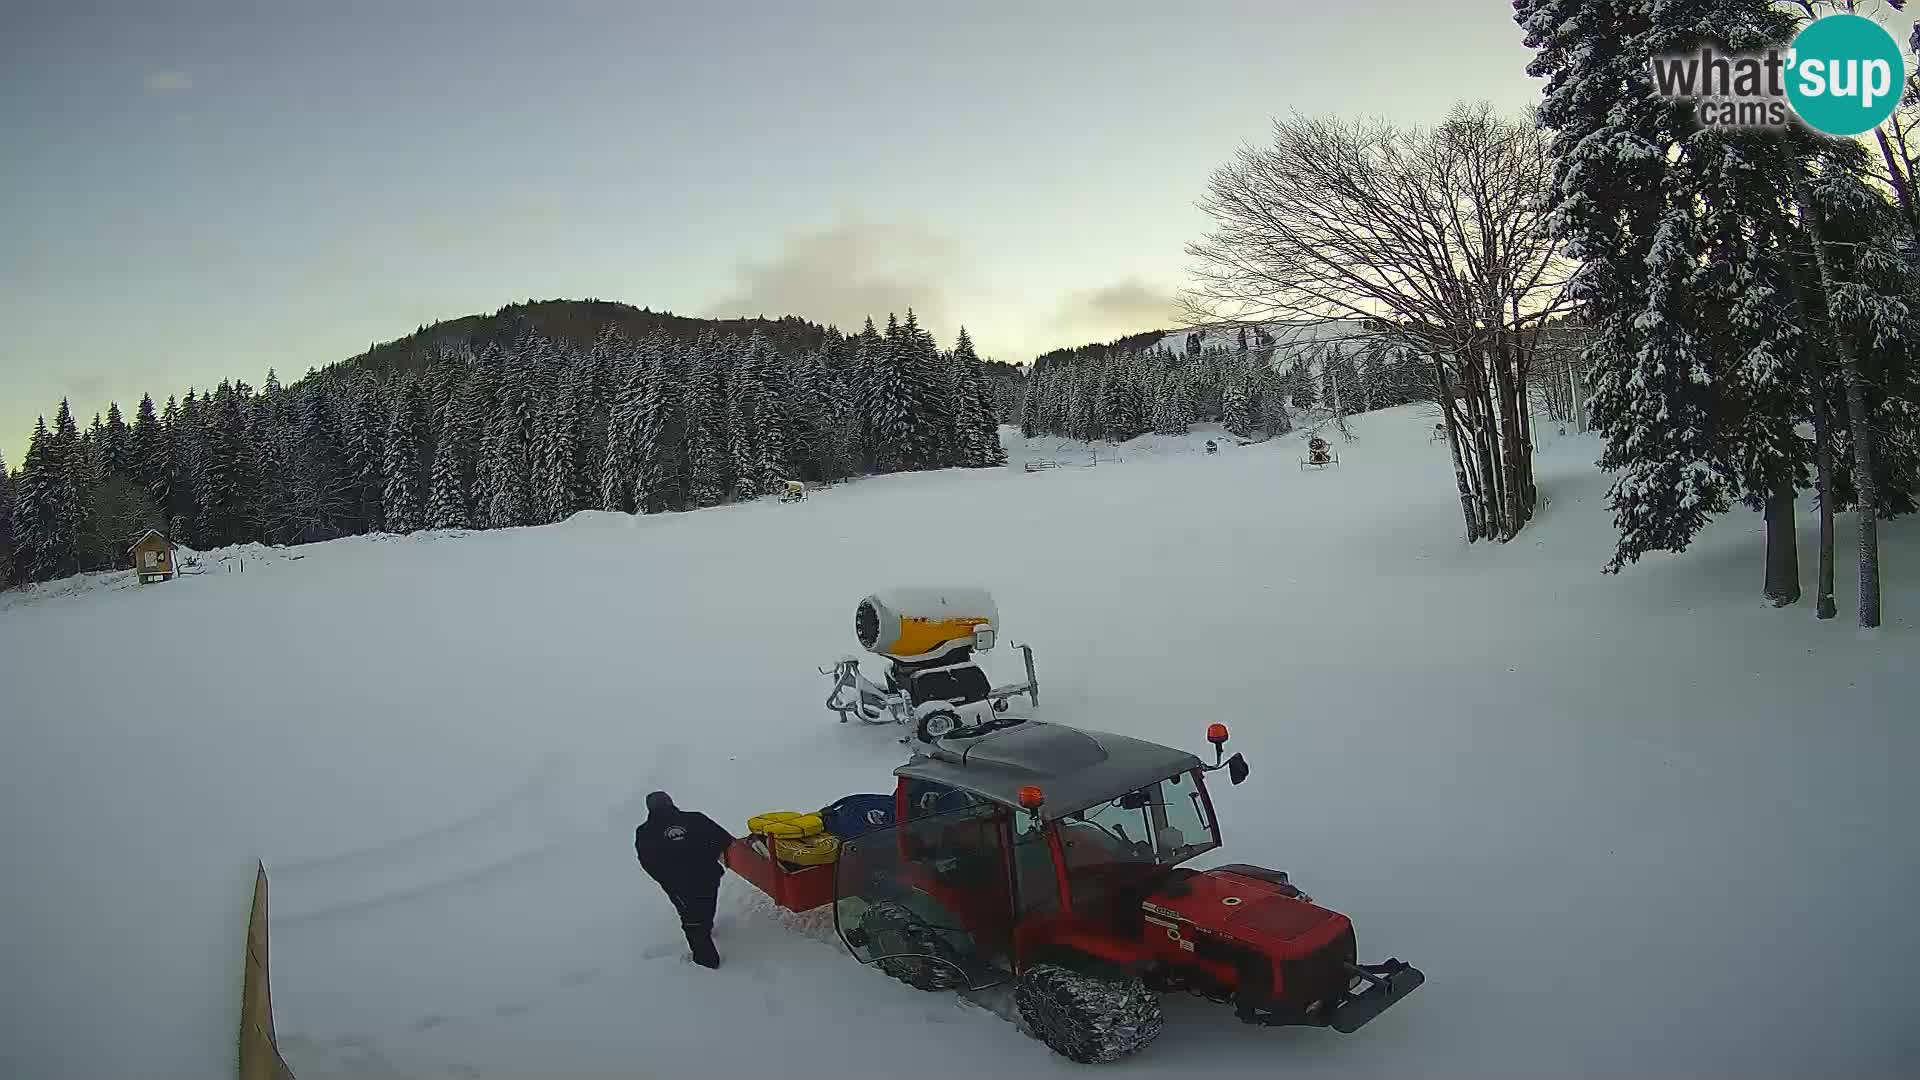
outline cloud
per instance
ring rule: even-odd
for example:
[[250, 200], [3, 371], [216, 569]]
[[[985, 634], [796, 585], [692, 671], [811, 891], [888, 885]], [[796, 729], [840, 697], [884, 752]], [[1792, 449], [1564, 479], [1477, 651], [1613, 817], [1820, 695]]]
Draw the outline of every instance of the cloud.
[[145, 90], [150, 94], [162, 94], [186, 91], [192, 87], [192, 77], [188, 73], [181, 71], [162, 71], [149, 74], [144, 81]]
[[107, 384], [107, 378], [100, 372], [72, 372], [61, 379], [59, 385], [63, 395], [69, 398], [84, 401], [93, 399], [102, 395]]
[[1136, 278], [1127, 278], [1113, 284], [1070, 294], [1057, 309], [1053, 322], [1055, 329], [1123, 333], [1166, 328], [1174, 319], [1174, 300], [1171, 293]]
[[869, 315], [881, 323], [887, 315], [913, 309], [922, 323], [944, 322], [955, 293], [966, 288], [974, 273], [971, 257], [961, 245], [924, 224], [847, 221], [826, 228], [789, 233], [770, 260], [737, 266], [735, 289], [708, 309], [709, 316], [725, 318], [793, 314], [855, 332]]

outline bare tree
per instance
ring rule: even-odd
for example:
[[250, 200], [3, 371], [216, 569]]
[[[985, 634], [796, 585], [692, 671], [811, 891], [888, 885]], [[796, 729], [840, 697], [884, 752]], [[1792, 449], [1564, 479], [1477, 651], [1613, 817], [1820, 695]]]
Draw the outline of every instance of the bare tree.
[[129, 565], [128, 547], [149, 528], [164, 528], [164, 517], [148, 490], [123, 474], [115, 472], [94, 488], [89, 497], [90, 513], [86, 516], [77, 542], [83, 551], [82, 568], [119, 567], [124, 563]]
[[[1900, 207], [1909, 238], [1920, 243], [1920, 208], [1913, 189], [1916, 167], [1920, 167], [1920, 70], [1909, 74], [1905, 82], [1901, 99], [1892, 115], [1872, 131], [1884, 171], [1872, 177], [1892, 191]], [[1884, 23], [1889, 12], [1897, 16], [1905, 10], [1907, 0], [1871, 0], [1864, 4], [1851, 0], [1786, 0], [1781, 4], [1811, 20], [1833, 13], [1861, 14]], [[1920, 51], [1920, 25], [1911, 31], [1910, 46]]]
[[1910, 237], [1920, 242], [1920, 208], [1916, 204], [1913, 188], [1916, 167], [1920, 165], [1920, 71], [1908, 76], [1900, 103], [1887, 121], [1873, 131], [1885, 172], [1881, 179], [1891, 188], [1899, 202]]
[[1529, 120], [1502, 120], [1485, 104], [1459, 108], [1433, 129], [1299, 117], [1277, 122], [1271, 146], [1245, 149], [1210, 177], [1209, 196], [1200, 204], [1217, 222], [1204, 240], [1187, 248], [1201, 262], [1182, 304], [1191, 324], [1208, 326], [1336, 319], [1363, 320], [1428, 362], [1445, 419], [1469, 540], [1514, 537], [1534, 509], [1530, 419], [1524, 392], [1543, 326], [1566, 309], [1568, 263], [1547, 227], [1545, 198], [1550, 171], [1544, 135]]
[[1587, 430], [1587, 404], [1592, 392], [1593, 367], [1585, 358], [1585, 349], [1591, 335], [1586, 327], [1570, 319], [1543, 327], [1530, 372], [1531, 380], [1530, 391], [1537, 394], [1549, 418], [1576, 431]]

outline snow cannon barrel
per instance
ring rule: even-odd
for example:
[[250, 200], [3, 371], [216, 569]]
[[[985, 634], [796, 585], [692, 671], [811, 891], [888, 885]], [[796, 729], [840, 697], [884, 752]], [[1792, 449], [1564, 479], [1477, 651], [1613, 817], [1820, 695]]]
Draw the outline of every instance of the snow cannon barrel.
[[974, 587], [906, 588], [876, 592], [861, 600], [855, 612], [855, 634], [862, 647], [875, 654], [905, 661], [929, 659], [961, 647], [972, 647], [979, 628], [998, 633], [997, 606], [988, 591]]

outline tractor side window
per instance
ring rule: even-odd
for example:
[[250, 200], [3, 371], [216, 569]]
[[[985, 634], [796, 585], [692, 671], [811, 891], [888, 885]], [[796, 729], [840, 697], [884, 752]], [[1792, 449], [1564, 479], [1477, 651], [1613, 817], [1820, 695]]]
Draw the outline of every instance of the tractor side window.
[[1057, 913], [1059, 909], [1058, 879], [1052, 853], [1044, 826], [1028, 813], [1015, 814], [1013, 851], [1020, 915]]

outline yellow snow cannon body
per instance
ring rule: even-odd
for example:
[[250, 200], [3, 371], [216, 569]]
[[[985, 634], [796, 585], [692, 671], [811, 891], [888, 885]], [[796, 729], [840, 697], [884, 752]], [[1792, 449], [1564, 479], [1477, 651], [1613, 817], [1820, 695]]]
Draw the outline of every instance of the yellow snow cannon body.
[[874, 654], [909, 663], [934, 659], [958, 649], [990, 648], [998, 625], [997, 605], [988, 591], [977, 587], [921, 588], [893, 589], [874, 593], [860, 600], [855, 613], [855, 634], [863, 648]]

